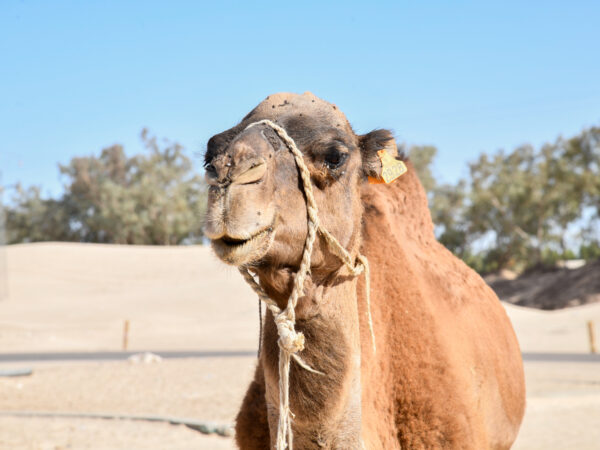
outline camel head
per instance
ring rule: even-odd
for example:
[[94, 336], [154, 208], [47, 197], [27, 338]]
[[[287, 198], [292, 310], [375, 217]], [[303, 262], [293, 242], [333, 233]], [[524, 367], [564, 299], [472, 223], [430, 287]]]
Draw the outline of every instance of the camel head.
[[[284, 93], [269, 96], [232, 128], [214, 136], [209, 140], [205, 157], [206, 180], [209, 186], [207, 216], [205, 231], [217, 256], [227, 263], [235, 266], [276, 267], [293, 270], [299, 266], [307, 234], [307, 213], [304, 192], [295, 160], [285, 143], [269, 125], [247, 126], [262, 119], [268, 119], [283, 127], [299, 148], [310, 171], [320, 222], [351, 252], [356, 251], [360, 243], [360, 227], [363, 210], [360, 199], [360, 185], [367, 182], [367, 176], [378, 178], [383, 168], [376, 152], [384, 148], [395, 157], [397, 152], [391, 133], [386, 130], [378, 130], [359, 136], [354, 133], [344, 114], [335, 106], [307, 92], [301, 95]], [[323, 240], [317, 239], [313, 250], [312, 268], [331, 272], [340, 267], [341, 262], [331, 254]]]

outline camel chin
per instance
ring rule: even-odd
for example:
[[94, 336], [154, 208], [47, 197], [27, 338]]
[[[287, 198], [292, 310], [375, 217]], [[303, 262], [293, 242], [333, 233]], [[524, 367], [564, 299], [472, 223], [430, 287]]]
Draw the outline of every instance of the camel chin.
[[211, 240], [212, 249], [219, 258], [226, 263], [235, 266], [242, 266], [251, 264], [256, 262], [263, 258], [269, 250], [274, 240], [275, 233], [272, 226], [253, 235], [247, 239], [233, 239], [225, 237]]

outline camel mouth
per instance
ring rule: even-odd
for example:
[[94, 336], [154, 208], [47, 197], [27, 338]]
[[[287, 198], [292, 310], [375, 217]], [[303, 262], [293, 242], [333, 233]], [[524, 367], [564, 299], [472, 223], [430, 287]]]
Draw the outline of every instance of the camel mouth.
[[274, 228], [271, 226], [245, 239], [241, 239], [228, 236], [224, 236], [218, 239], [212, 240], [212, 247], [218, 257], [228, 264], [239, 266], [254, 262], [264, 256], [270, 247], [274, 239]]
[[247, 239], [238, 239], [227, 236], [223, 236], [220, 240], [222, 243], [228, 246], [233, 247], [242, 245], [248, 242], [248, 241], [253, 238]]

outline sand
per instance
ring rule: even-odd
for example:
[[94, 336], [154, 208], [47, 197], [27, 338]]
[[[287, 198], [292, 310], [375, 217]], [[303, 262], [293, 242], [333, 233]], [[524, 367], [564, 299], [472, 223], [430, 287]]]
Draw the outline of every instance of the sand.
[[10, 246], [7, 250], [9, 299], [0, 303], [0, 348], [3, 352], [101, 350], [121, 350], [123, 321], [130, 320], [129, 348], [133, 350], [156, 349], [255, 349], [258, 330], [257, 300], [236, 269], [220, 263], [207, 247], [136, 247], [87, 244], [65, 244], [42, 243]]
[[[234, 268], [225, 267], [204, 247], [128, 247], [103, 245], [46, 243], [7, 247], [8, 298], [0, 301], [0, 353], [95, 351], [117, 351], [121, 349], [123, 321], [130, 321], [129, 349], [135, 350], [237, 350], [256, 351], [258, 324], [256, 298]], [[0, 369], [32, 367], [33, 376], [0, 379], [0, 411], [88, 412], [174, 416], [227, 424], [232, 423], [255, 365], [255, 357], [235, 357], [174, 359], [145, 364], [122, 361], [71, 361], [0, 363]], [[525, 362], [529, 403], [522, 429], [514, 449], [600, 448], [600, 362]], [[0, 449], [165, 449], [234, 449], [232, 438], [204, 435], [181, 426], [158, 423], [90, 419], [13, 417], [0, 414]], [[505, 305], [515, 327], [524, 352], [588, 352], [586, 320], [594, 320], [600, 329], [600, 304], [547, 312]]]
[[[579, 260], [574, 268], [561, 267], [529, 270], [517, 277], [514, 272], [504, 270], [498, 274], [492, 274], [485, 277], [486, 280], [502, 300], [512, 304], [547, 310], [552, 310], [581, 305], [600, 302], [600, 259], [577, 267]], [[572, 263], [576, 261], [567, 261]]]

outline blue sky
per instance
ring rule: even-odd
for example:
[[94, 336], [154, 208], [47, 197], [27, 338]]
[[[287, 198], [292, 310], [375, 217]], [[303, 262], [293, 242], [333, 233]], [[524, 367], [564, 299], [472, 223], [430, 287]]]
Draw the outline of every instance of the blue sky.
[[156, 135], [180, 142], [199, 161], [208, 137], [233, 125], [268, 94], [281, 91], [303, 92], [309, 90], [342, 108], [358, 133], [378, 127], [393, 128], [399, 140], [412, 144], [432, 144], [439, 148], [433, 171], [441, 181], [451, 182], [467, 174], [467, 163], [481, 153], [528, 143], [537, 144], [579, 132], [583, 127], [600, 124], [600, 2], [509, 1], [497, 2], [432, 1], [362, 2], [279, 2], [27, 1], [3, 0], [0, 7], [0, 165], [4, 184], [41, 185], [46, 196], [62, 192], [56, 163], [66, 163], [74, 156], [94, 154], [114, 143], [123, 144], [130, 155], [142, 150], [138, 132], [146, 126]]

